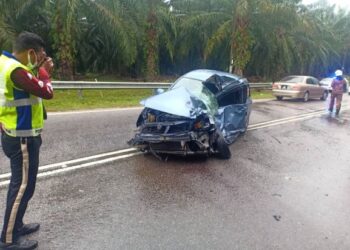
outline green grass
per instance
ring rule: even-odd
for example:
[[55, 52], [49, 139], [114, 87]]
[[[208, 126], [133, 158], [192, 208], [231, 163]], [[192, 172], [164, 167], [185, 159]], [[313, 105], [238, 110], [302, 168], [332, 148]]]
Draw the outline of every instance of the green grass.
[[256, 99], [267, 99], [274, 98], [274, 96], [272, 94], [272, 90], [252, 90], [251, 92], [251, 96], [253, 100]]
[[84, 90], [80, 91], [76, 90], [54, 90], [54, 99], [44, 101], [44, 105], [48, 111], [58, 111], [79, 110], [83, 110], [101, 108], [128, 107], [139, 106], [139, 102], [143, 99], [152, 95], [152, 89], [121, 89], [119, 90]]
[[[75, 90], [55, 90], [53, 99], [44, 101], [44, 105], [48, 111], [57, 111], [80, 110], [84, 110], [102, 108], [131, 107], [140, 106], [140, 101], [145, 98], [151, 96], [153, 92], [151, 89], [119, 89], [115, 90], [85, 90], [81, 91]], [[260, 99], [273, 98], [271, 91], [267, 90], [263, 90], [259, 91], [254, 90], [250, 93], [253, 99]]]

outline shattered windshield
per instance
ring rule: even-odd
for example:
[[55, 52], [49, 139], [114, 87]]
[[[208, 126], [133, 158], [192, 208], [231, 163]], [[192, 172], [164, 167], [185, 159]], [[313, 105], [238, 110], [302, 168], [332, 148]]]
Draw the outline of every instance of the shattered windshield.
[[202, 83], [202, 81], [196, 79], [188, 78], [183, 77], [183, 78], [178, 79], [171, 88], [171, 89], [175, 89], [181, 87], [183, 87], [187, 89], [190, 93], [192, 95], [203, 102], [204, 103], [206, 107], [200, 107], [200, 103], [198, 107], [202, 108], [207, 109], [209, 114], [213, 115], [217, 112], [218, 106], [218, 104], [215, 95], [206, 88]]

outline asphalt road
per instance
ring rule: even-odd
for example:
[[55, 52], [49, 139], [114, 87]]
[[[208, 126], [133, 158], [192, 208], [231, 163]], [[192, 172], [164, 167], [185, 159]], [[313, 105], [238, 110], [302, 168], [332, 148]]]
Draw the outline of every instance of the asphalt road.
[[[350, 249], [350, 219], [348, 215], [350, 179], [350, 157], [348, 153], [350, 137], [350, 111], [344, 109], [339, 120], [324, 114], [300, 120], [291, 120], [283, 124], [250, 130], [231, 146], [232, 158], [228, 160], [170, 157], [166, 163], [148, 155], [141, 155], [87, 169], [82, 169], [39, 180], [35, 196], [31, 202], [26, 217], [27, 221], [39, 221], [42, 226], [40, 232], [30, 237], [39, 240], [39, 250], [62, 249], [236, 249]], [[139, 109], [79, 113], [50, 114], [44, 131], [41, 165], [127, 148], [126, 142], [132, 135]], [[286, 100], [282, 102], [272, 101], [254, 103], [250, 123], [254, 124], [296, 116], [325, 109], [325, 102], [313, 101], [306, 103]], [[1, 173], [8, 172], [5, 157], [1, 156]], [[0, 198], [5, 201], [6, 189], [0, 188]], [[350, 98], [344, 95], [344, 106], [349, 104]], [[0, 211], [4, 211], [4, 203], [0, 202]]]

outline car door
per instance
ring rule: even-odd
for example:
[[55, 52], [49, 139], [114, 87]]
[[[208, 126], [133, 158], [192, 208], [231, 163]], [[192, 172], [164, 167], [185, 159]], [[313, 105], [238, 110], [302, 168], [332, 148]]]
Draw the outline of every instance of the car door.
[[236, 138], [240, 132], [244, 132], [248, 124], [251, 106], [251, 100], [249, 94], [249, 86], [247, 82], [243, 80], [238, 82], [236, 78], [230, 83], [226, 82], [226, 84], [222, 91], [216, 95], [219, 107], [218, 112], [216, 116], [216, 124], [218, 128], [219, 128], [227, 143], [232, 143]]
[[322, 96], [321, 89], [321, 88], [318, 83], [318, 81], [317, 79], [312, 77], [308, 77], [306, 81], [308, 90], [310, 95], [310, 98], [318, 98]]
[[309, 93], [310, 98], [313, 98], [315, 94], [315, 91], [313, 87], [313, 81], [311, 77], [307, 77], [306, 82], [306, 91], [310, 92]]
[[317, 95], [316, 98], [318, 98], [322, 96], [324, 92], [324, 89], [317, 78], [313, 78], [314, 82], [315, 82], [315, 86], [317, 91], [316, 90]]

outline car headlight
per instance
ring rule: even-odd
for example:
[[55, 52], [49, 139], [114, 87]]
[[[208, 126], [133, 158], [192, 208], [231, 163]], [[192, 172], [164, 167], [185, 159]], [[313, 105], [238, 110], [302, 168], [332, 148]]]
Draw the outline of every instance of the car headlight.
[[147, 122], [151, 123], [156, 122], [156, 116], [154, 114], [148, 113], [147, 116]]
[[206, 116], [199, 116], [195, 121], [193, 126], [195, 130], [201, 130], [206, 129], [210, 127], [210, 122], [208, 117]]

